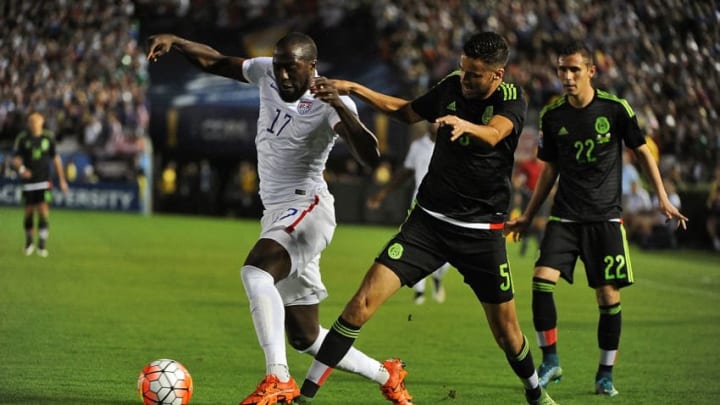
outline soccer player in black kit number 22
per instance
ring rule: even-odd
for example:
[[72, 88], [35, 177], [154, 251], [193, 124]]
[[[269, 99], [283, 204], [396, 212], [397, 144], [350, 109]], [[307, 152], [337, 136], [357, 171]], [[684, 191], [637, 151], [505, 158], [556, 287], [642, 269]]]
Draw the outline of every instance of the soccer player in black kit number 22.
[[516, 239], [522, 236], [558, 178], [558, 187], [534, 272], [532, 307], [536, 335], [543, 354], [543, 360], [538, 370], [541, 386], [561, 380], [562, 371], [557, 353], [557, 315], [552, 293], [560, 276], [572, 283], [575, 264], [579, 256], [584, 263], [589, 286], [595, 290], [599, 309], [597, 336], [600, 353], [599, 363], [595, 378], [596, 394], [613, 397], [619, 394], [613, 383], [612, 372], [619, 344], [621, 327], [620, 288], [633, 284], [633, 275], [625, 232], [622, 223], [621, 188], [623, 143], [633, 151], [657, 193], [661, 212], [669, 219], [678, 219], [678, 226], [685, 228], [687, 220], [668, 199], [659, 171], [637, 122], [634, 112], [625, 100], [604, 91], [594, 89], [590, 82], [596, 71], [591, 52], [584, 44], [575, 42], [566, 45], [558, 51], [557, 72], [566, 94], [545, 106], [540, 113], [540, 135], [538, 157], [546, 163], [530, 201], [521, 217], [507, 223], [506, 232], [513, 233]]
[[504, 352], [513, 371], [523, 383], [528, 403], [546, 405], [555, 403], [540, 386], [527, 341], [517, 321], [512, 280], [506, 252], [503, 230], [510, 199], [510, 178], [514, 161], [514, 153], [524, 123], [527, 105], [521, 88], [503, 80], [510, 50], [504, 38], [492, 32], [483, 32], [470, 37], [464, 45], [458, 70], [450, 74], [422, 96], [410, 101], [382, 94], [356, 83], [337, 80], [333, 82], [338, 91], [355, 95], [378, 110], [407, 123], [422, 121], [437, 122], [440, 126], [431, 163], [418, 192], [416, 204], [398, 233], [387, 244], [368, 271], [361, 285], [327, 335], [309, 370], [295, 403], [306, 404], [310, 402], [331, 371], [355, 341], [363, 324], [368, 321], [381, 304], [403, 286], [411, 286], [437, 269], [441, 264], [448, 262], [460, 272], [481, 303], [496, 342]]

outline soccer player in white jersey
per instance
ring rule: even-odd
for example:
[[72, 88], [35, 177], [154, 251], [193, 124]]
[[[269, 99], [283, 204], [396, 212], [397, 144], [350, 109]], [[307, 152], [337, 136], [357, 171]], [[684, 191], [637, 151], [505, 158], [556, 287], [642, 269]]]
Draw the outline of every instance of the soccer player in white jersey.
[[[266, 374], [252, 394], [242, 401], [240, 405], [268, 405], [278, 403], [290, 404], [299, 393], [299, 388], [290, 374], [285, 351], [285, 335], [293, 348], [313, 356], [317, 353], [327, 331], [319, 325], [318, 304], [328, 295], [319, 272], [320, 254], [329, 243], [335, 230], [334, 200], [323, 177], [326, 160], [338, 136], [342, 137], [357, 160], [364, 165], [375, 166], [379, 161], [376, 136], [359, 121], [356, 105], [346, 96], [340, 96], [330, 82], [316, 73], [317, 49], [313, 40], [305, 34], [289, 33], [276, 43], [272, 57], [247, 58], [227, 56], [206, 45], [167, 34], [153, 35], [148, 40], [148, 59], [153, 61], [173, 49], [181, 53], [186, 59], [206, 72], [257, 85], [260, 92], [260, 104], [256, 140], [261, 199], [264, 207], [260, 237], [249, 253], [241, 270], [241, 276], [250, 305], [250, 312], [259, 342], [264, 351], [266, 362]], [[341, 369], [357, 373], [380, 384], [383, 392], [404, 384], [405, 371], [400, 359], [390, 359], [381, 363], [353, 348], [339, 365]], [[395, 404], [407, 404], [411, 402], [397, 402], [388, 397]]]
[[[389, 192], [397, 189], [409, 179], [414, 177], [414, 189], [411, 201], [411, 209], [414, 205], [416, 196], [422, 180], [428, 170], [437, 134], [437, 124], [431, 123], [426, 123], [427, 131], [419, 138], [412, 142], [403, 163], [403, 167], [396, 171], [386, 185], [368, 199], [367, 206], [372, 209], [378, 209], [387, 196]], [[430, 275], [433, 281], [432, 294], [433, 299], [440, 303], [445, 302], [445, 290], [442, 284], [442, 279], [451, 265], [446, 262]], [[423, 278], [413, 286], [415, 304], [420, 305], [425, 302], [426, 278]]]

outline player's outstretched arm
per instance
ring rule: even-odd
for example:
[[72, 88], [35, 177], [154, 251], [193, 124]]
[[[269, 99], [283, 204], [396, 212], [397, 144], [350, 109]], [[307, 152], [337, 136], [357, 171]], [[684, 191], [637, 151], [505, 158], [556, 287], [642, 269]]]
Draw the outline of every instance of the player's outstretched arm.
[[329, 81], [338, 89], [340, 94], [347, 95], [354, 95], [377, 110], [390, 116], [398, 120], [408, 123], [415, 123], [423, 120], [412, 108], [409, 100], [384, 94], [371, 89], [358, 83], [350, 81], [333, 79]]
[[246, 58], [226, 56], [211, 47], [207, 45], [191, 41], [172, 34], [159, 34], [150, 36], [147, 41], [147, 60], [152, 61], [174, 49], [184, 55], [187, 60], [204, 71], [213, 74], [245, 82], [247, 82], [242, 73], [242, 64]]

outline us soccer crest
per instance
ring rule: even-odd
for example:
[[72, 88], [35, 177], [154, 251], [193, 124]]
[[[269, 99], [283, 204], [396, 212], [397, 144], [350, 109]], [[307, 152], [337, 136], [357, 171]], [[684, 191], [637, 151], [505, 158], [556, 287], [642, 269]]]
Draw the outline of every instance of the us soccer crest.
[[308, 100], [300, 100], [298, 104], [297, 109], [298, 113], [301, 115], [307, 114], [311, 110], [313, 102], [314, 101]]

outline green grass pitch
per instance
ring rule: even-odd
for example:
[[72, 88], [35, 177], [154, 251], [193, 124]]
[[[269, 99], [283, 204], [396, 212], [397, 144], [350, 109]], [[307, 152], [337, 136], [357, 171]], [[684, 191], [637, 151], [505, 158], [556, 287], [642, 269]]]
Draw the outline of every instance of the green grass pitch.
[[[0, 208], [0, 404], [141, 404], [134, 388], [138, 374], [146, 362], [167, 356], [186, 365], [195, 379], [193, 405], [235, 404], [252, 391], [264, 372], [264, 359], [251, 324], [238, 270], [259, 233], [258, 221], [157, 215], [149, 217], [121, 214], [52, 210], [48, 259], [23, 256], [22, 211], [17, 208]], [[560, 404], [720, 404], [720, 353], [720, 255], [695, 251], [645, 252], [633, 247], [632, 256], [636, 285], [623, 291], [623, 334], [614, 378], [621, 395], [613, 399], [599, 398], [591, 393], [598, 355], [596, 344], [597, 310], [593, 291], [587, 287], [581, 266], [576, 273], [576, 285], [560, 282], [555, 294], [559, 313], [559, 352], [565, 374], [561, 383], [549, 387], [549, 392]], [[389, 300], [362, 330], [356, 346], [379, 360], [398, 355], [408, 363], [408, 387], [419, 405], [454, 404], [524, 404], [521, 387], [492, 339], [480, 306], [454, 270], [446, 276], [447, 302], [439, 305], [430, 300], [420, 307], [412, 304], [412, 292], [405, 288]], [[325, 326], [333, 323], [378, 251], [395, 230], [391, 227], [340, 225], [322, 260], [323, 276], [331, 294], [321, 307], [321, 318]], [[386, 403], [375, 384], [336, 370], [320, 392], [314, 404], [368, 405]], [[530, 292], [533, 257], [519, 257], [517, 245], [509, 244], [520, 322], [532, 345], [536, 364], [540, 357], [532, 328]], [[287, 347], [293, 377], [301, 383], [311, 359]]]

